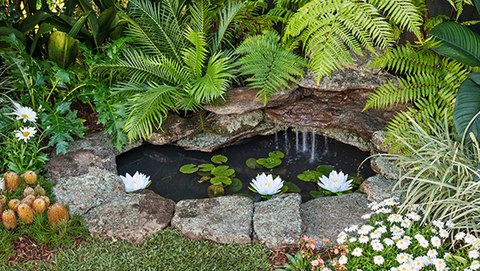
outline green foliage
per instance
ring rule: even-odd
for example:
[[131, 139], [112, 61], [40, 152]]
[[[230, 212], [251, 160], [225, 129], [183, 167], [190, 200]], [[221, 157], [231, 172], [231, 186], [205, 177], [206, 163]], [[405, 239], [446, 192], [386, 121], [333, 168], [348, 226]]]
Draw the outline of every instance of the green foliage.
[[121, 13], [122, 20], [128, 24], [127, 36], [133, 45], [124, 51], [121, 58], [117, 62], [98, 66], [100, 70], [114, 72], [128, 78], [128, 82], [117, 85], [116, 90], [127, 96], [129, 102], [125, 104], [127, 117], [124, 128], [128, 138], [132, 140], [149, 137], [154, 129], [159, 129], [170, 110], [197, 110], [204, 104], [222, 98], [233, 77], [233, 56], [224, 49], [232, 39], [232, 27], [244, 6], [241, 2], [229, 1], [219, 9], [208, 0], [199, 0], [188, 2], [173, 0], [160, 1], [156, 3], [142, 0], [129, 0], [129, 13]]
[[405, 208], [419, 202], [425, 211], [425, 222], [436, 220], [450, 220], [456, 223], [456, 229], [464, 229], [468, 231], [477, 231], [480, 215], [480, 207], [478, 203], [480, 187], [478, 166], [480, 160], [478, 144], [467, 145], [456, 141], [450, 132], [448, 122], [431, 122], [428, 131], [413, 119], [409, 118], [412, 123], [411, 129], [400, 135], [395, 134], [395, 139], [406, 146], [409, 151], [403, 155], [390, 155], [386, 157], [405, 170], [397, 182], [396, 189], [407, 194], [404, 203]]
[[453, 113], [453, 106], [458, 89], [462, 82], [467, 78], [470, 68], [454, 60], [442, 57], [428, 49], [436, 44], [426, 43], [422, 46], [416, 46], [409, 44], [390, 50], [386, 54], [375, 59], [372, 65], [388, 69], [402, 76], [398, 78], [398, 85], [392, 82], [387, 83], [370, 94], [364, 110], [371, 108], [384, 108], [401, 104], [409, 104], [405, 113], [399, 113], [387, 124], [388, 138], [394, 145], [392, 151], [400, 150], [402, 146], [393, 140], [392, 134], [400, 134], [408, 130], [411, 124], [407, 116], [411, 116], [426, 129], [430, 129], [427, 124], [433, 120], [441, 122], [446, 115], [451, 124]]
[[290, 19], [286, 28], [286, 39], [294, 39], [293, 45], [301, 41], [305, 53], [309, 58], [309, 67], [319, 82], [323, 76], [328, 75], [333, 71], [343, 67], [352, 62], [351, 52], [361, 55], [364, 48], [374, 53], [374, 47], [387, 48], [392, 46], [395, 41], [395, 27], [399, 27], [415, 34], [417, 38], [421, 39], [420, 27], [423, 21], [421, 8], [417, 7], [413, 0], [370, 0], [366, 1], [336, 0], [332, 1], [312, 0], [300, 8]]
[[223, 245], [209, 241], [189, 240], [178, 231], [171, 228], [167, 228], [159, 233], [154, 235], [141, 245], [132, 244], [124, 241], [106, 239], [102, 240], [90, 238], [80, 245], [72, 249], [59, 251], [54, 260], [47, 262], [39, 261], [10, 265], [0, 265], [0, 269], [15, 270], [66, 270], [87, 271], [112, 270], [156, 270], [161, 266], [163, 271], [194, 270], [200, 271], [223, 270], [249, 271], [256, 270], [270, 270], [271, 266], [268, 258], [272, 253], [262, 245], [257, 243], [244, 245], [231, 244]]
[[282, 164], [282, 160], [284, 157], [284, 153], [280, 151], [273, 151], [275, 152], [270, 152], [268, 155], [268, 157], [256, 159], [256, 163], [260, 166], [268, 169], [272, 169]]
[[268, 31], [263, 34], [247, 38], [236, 50], [236, 54], [242, 55], [238, 61], [240, 75], [245, 76], [251, 76], [246, 79], [248, 86], [258, 90], [257, 97], [262, 99], [264, 104], [266, 104], [270, 96], [274, 94], [280, 89], [290, 89], [289, 82], [296, 82], [297, 78], [304, 76], [304, 70], [306, 64], [305, 60], [284, 48], [280, 45], [280, 36], [273, 32]]
[[327, 165], [319, 165], [313, 170], [307, 170], [297, 175], [297, 178], [302, 181], [309, 182], [318, 182], [321, 177], [325, 175], [328, 176], [330, 172], [334, 170], [335, 169], [331, 166]]
[[211, 161], [216, 164], [218, 164], [217, 166], [213, 164], [209, 163], [199, 164], [200, 165], [192, 164], [187, 164], [180, 167], [179, 172], [186, 174], [191, 174], [196, 173], [200, 176], [199, 183], [208, 182], [212, 183], [207, 189], [209, 197], [213, 197], [220, 196], [224, 195], [224, 191], [225, 187], [231, 187], [232, 192], [236, 192], [240, 191], [243, 185], [241, 181], [237, 178], [235, 178], [235, 170], [227, 165], [222, 165], [228, 161], [227, 157], [223, 155], [215, 155], [211, 157]]
[[469, 142], [470, 138], [465, 136], [471, 132], [477, 139], [480, 135], [480, 122], [478, 118], [478, 115], [480, 111], [480, 73], [470, 73], [468, 77], [460, 86], [456, 99], [455, 107], [453, 115], [455, 129], [458, 137]]

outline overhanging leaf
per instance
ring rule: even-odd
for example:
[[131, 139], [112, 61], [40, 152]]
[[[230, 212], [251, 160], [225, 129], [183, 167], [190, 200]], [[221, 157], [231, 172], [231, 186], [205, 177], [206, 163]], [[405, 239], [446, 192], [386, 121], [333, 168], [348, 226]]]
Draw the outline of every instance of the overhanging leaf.
[[435, 39], [435, 40], [440, 41], [440, 45], [432, 49], [441, 55], [452, 58], [464, 64], [472, 66], [480, 66], [480, 35], [474, 32], [467, 27], [454, 22], [444, 22], [433, 28], [430, 33]]
[[480, 112], [480, 73], [471, 73], [468, 78], [462, 84], [459, 89], [454, 109], [454, 114], [453, 114], [455, 129], [458, 136], [461, 137], [464, 135], [467, 128], [468, 127], [468, 131], [472, 132], [478, 137], [480, 130], [480, 121], [478, 116], [469, 128], [468, 126], [469, 124], [477, 113]]

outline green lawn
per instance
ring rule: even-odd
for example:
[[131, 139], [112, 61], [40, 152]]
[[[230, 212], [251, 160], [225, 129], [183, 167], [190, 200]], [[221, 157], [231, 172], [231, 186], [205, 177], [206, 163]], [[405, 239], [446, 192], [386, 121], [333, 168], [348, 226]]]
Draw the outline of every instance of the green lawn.
[[259, 270], [272, 270], [268, 260], [270, 252], [260, 244], [244, 245], [221, 245], [208, 241], [200, 241], [190, 240], [182, 236], [178, 231], [169, 228], [153, 236], [142, 245], [134, 245], [123, 241], [101, 240], [90, 238], [77, 248], [59, 253], [52, 262], [31, 262], [21, 265], [0, 265], [0, 270], [70, 270], [74, 271], [89, 270], [117, 270], [121, 271], [140, 270], [184, 271], [189, 270], [221, 271], [236, 270], [254, 271]]

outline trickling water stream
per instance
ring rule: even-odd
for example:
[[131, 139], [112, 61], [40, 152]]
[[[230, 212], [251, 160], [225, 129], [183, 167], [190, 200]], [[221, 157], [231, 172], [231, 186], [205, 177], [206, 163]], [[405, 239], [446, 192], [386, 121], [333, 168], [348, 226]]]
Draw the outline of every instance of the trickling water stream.
[[[227, 164], [236, 170], [236, 175], [244, 184], [240, 193], [251, 193], [248, 189], [249, 182], [259, 173], [267, 170], [255, 170], [247, 167], [244, 162], [250, 158], [268, 157], [268, 153], [277, 149], [285, 153], [282, 165], [274, 169], [274, 174], [279, 175], [284, 181], [292, 181], [302, 189], [302, 197], [304, 201], [310, 198], [309, 191], [317, 188], [317, 183], [306, 183], [298, 180], [296, 176], [306, 170], [312, 169], [321, 164], [327, 164], [348, 174], [356, 173], [359, 165], [370, 154], [361, 151], [356, 148], [325, 137], [321, 141], [318, 137], [322, 137], [304, 129], [301, 134], [302, 138], [301, 147], [299, 140], [299, 129], [293, 131], [282, 132], [269, 136], [261, 136], [246, 140], [238, 144], [210, 153], [206, 153], [195, 151], [187, 151], [179, 147], [166, 145], [165, 146], [143, 145], [117, 157], [117, 167], [119, 174], [124, 175], [128, 173], [132, 174], [138, 171], [151, 176], [152, 183], [149, 188], [163, 196], [177, 201], [183, 199], [206, 198], [208, 183], [197, 183], [198, 175], [194, 174], [190, 175], [183, 174], [178, 171], [181, 166], [190, 163], [198, 164], [205, 163], [210, 163], [210, 157], [216, 154], [223, 154], [229, 158]], [[360, 174], [364, 177], [372, 176], [373, 172], [366, 162], [360, 170]]]

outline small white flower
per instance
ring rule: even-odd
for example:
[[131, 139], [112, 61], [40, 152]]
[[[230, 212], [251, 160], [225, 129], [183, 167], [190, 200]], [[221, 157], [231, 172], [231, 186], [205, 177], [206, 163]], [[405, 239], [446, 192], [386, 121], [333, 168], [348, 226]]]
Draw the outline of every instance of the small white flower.
[[364, 251], [360, 248], [359, 247], [355, 248], [352, 252], [352, 255], [358, 257], [362, 256], [363, 252]]
[[337, 238], [337, 243], [341, 245], [341, 244], [345, 243], [348, 237], [348, 236], [345, 232], [341, 232], [341, 234], [340, 232]]
[[373, 259], [374, 263], [377, 265], [383, 265], [384, 262], [384, 258], [380, 255], [376, 255], [378, 256], [374, 256]]
[[21, 105], [15, 102], [14, 103], [15, 110], [12, 114], [17, 116], [16, 119], [19, 120], [23, 120], [23, 122], [32, 121], [30, 122], [35, 122], [37, 118], [37, 114], [36, 113], [32, 108], [28, 107], [21, 106]]
[[124, 176], [120, 176], [125, 186], [125, 191], [127, 192], [131, 192], [146, 188], [151, 182], [150, 177], [144, 174], [137, 171], [136, 171], [134, 175], [132, 176], [128, 173]]
[[362, 215], [361, 217], [362, 219], [366, 220], [370, 219], [372, 215], [370, 213], [368, 214]]
[[444, 229], [441, 229], [439, 232], [440, 237], [444, 238], [444, 239], [448, 237], [449, 235], [448, 231]]
[[334, 170], [332, 171], [331, 171], [328, 177], [324, 175], [324, 176], [320, 177], [320, 181], [318, 183], [319, 186], [324, 189], [334, 193], [338, 192], [342, 192], [350, 190], [352, 188], [351, 184], [352, 180], [348, 181], [348, 174], [344, 174], [342, 171], [338, 172]]
[[16, 131], [15, 136], [18, 140], [24, 140], [25, 143], [32, 137], [35, 135], [36, 131], [35, 127], [23, 127]]
[[458, 241], [463, 240], [463, 238], [467, 235], [463, 232], [459, 232], [455, 235], [454, 239]]
[[441, 259], [435, 259], [433, 260], [436, 270], [440, 271], [447, 270], [446, 264], [445, 260]]
[[412, 259], [412, 255], [411, 255], [407, 253], [399, 253], [396, 257], [397, 262], [401, 264], [407, 262], [407, 261]]
[[409, 246], [411, 243], [411, 241], [406, 239], [401, 239], [396, 242], [396, 247], [402, 250], [406, 250]]
[[349, 237], [349, 242], [352, 243], [357, 241], [358, 239], [355, 237], [351, 237], [350, 239]]
[[360, 243], [366, 243], [370, 240], [369, 239], [367, 236], [363, 235], [361, 235], [358, 240], [359, 240]]
[[402, 220], [400, 225], [402, 225], [400, 226], [406, 229], [411, 227], [412, 221], [410, 219], [406, 218]]
[[379, 239], [381, 237], [382, 233], [377, 230], [374, 231], [370, 233], [370, 238], [375, 239]]
[[429, 244], [429, 242], [425, 239], [426, 240], [419, 241], [419, 245], [424, 248], [428, 248]]
[[480, 262], [478, 260], [474, 260], [474, 262], [473, 260], [470, 266], [470, 269], [475, 270], [476, 270], [480, 269]]
[[419, 221], [421, 218], [421, 216], [414, 212], [411, 212], [406, 215], [409, 219], [410, 219], [414, 221]]
[[441, 245], [441, 239], [439, 237], [435, 236], [433, 236], [430, 241], [432, 245], [433, 246], [437, 248], [439, 248]]
[[392, 210], [388, 208], [381, 208], [375, 211], [376, 214], [380, 214], [382, 213], [387, 214], [392, 213]]
[[384, 247], [379, 240], [376, 239], [371, 242], [372, 249], [375, 251], [383, 251]]
[[261, 195], [272, 195], [276, 194], [280, 192], [284, 184], [280, 177], [272, 178], [274, 177], [270, 174], [267, 175], [264, 173], [261, 174], [256, 176], [256, 178], [251, 181], [251, 189], [255, 191], [257, 193]]
[[370, 231], [374, 229], [374, 227], [369, 225], [363, 225], [358, 231], [359, 234], [363, 235], [367, 235]]
[[447, 228], [453, 229], [455, 227], [455, 223], [450, 220], [448, 220], [445, 224]]
[[470, 244], [474, 243], [477, 239], [475, 236], [469, 233], [465, 235], [464, 239], [465, 243]]
[[477, 259], [479, 257], [479, 253], [478, 250], [472, 250], [468, 252], [468, 254], [469, 258], [473, 259]]
[[386, 238], [383, 240], [384, 242], [387, 246], [391, 246], [395, 244], [395, 243], [392, 239], [388, 238]]
[[430, 258], [433, 259], [437, 258], [438, 252], [434, 249], [429, 249], [426, 255]]
[[338, 262], [343, 265], [347, 264], [348, 260], [348, 259], [345, 255], [341, 255], [343, 256], [339, 257]]
[[345, 230], [347, 232], [353, 232], [358, 230], [358, 225], [352, 225]]
[[444, 227], [444, 222], [438, 220], [434, 220], [433, 222], [432, 220], [432, 224], [438, 228], [441, 229], [445, 228]]

